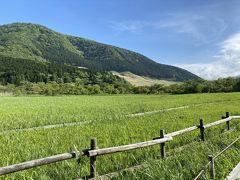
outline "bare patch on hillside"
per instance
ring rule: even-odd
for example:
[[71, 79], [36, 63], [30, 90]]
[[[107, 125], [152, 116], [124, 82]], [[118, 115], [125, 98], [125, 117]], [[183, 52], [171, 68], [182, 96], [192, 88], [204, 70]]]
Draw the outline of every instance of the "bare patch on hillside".
[[130, 83], [135, 86], [150, 86], [155, 84], [159, 84], [168, 85], [166, 86], [173, 84], [177, 83], [178, 82], [163, 80], [155, 79], [147, 77], [141, 76], [139, 76], [130, 72], [123, 72], [119, 73], [119, 72], [112, 71], [113, 74], [124, 79]]

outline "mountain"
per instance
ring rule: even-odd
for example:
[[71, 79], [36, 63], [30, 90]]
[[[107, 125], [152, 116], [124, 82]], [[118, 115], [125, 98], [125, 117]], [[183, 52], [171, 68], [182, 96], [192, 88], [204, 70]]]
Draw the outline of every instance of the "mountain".
[[128, 71], [137, 75], [159, 79], [174, 81], [184, 81], [196, 79], [199, 79], [199, 77], [183, 69], [176, 67], [157, 63], [141, 54], [124, 49], [109, 45], [104, 44], [78, 37], [64, 35], [40, 25], [25, 23], [14, 23], [0, 26], [0, 56], [19, 58], [53, 63], [64, 64], [81, 67], [85, 67], [97, 71], [111, 71], [124, 72]]

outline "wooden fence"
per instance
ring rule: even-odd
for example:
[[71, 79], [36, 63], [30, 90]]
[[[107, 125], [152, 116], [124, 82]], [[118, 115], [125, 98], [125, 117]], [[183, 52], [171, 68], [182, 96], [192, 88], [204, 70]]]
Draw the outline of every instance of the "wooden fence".
[[216, 156], [210, 155], [208, 155], [208, 162], [199, 173], [194, 179], [194, 180], [198, 180], [204, 173], [209, 166], [210, 166], [210, 175], [211, 179], [215, 179], [216, 174], [215, 169], [215, 160], [226, 151], [231, 147], [237, 142], [240, 140], [240, 137], [239, 137], [236, 139], [230, 144], [226, 147], [220, 152], [215, 155]]
[[204, 133], [205, 129], [224, 123], [226, 123], [228, 131], [230, 128], [230, 122], [234, 119], [239, 119], [240, 116], [229, 116], [229, 113], [227, 112], [225, 117], [222, 117], [222, 119], [205, 125], [204, 124], [202, 119], [200, 119], [199, 125], [194, 126], [177, 131], [168, 134], [164, 134], [164, 130], [161, 129], [159, 137], [153, 139], [148, 141], [132, 144], [106, 148], [98, 149], [97, 146], [97, 142], [96, 138], [91, 139], [90, 144], [90, 148], [79, 151], [76, 151], [57, 155], [43, 158], [12, 165], [4, 167], [0, 167], [0, 176], [15, 172], [24, 170], [40, 166], [57, 162], [61, 161], [75, 158], [81, 156], [88, 156], [90, 159], [90, 174], [87, 178], [95, 178], [97, 174], [97, 169], [96, 164], [97, 156], [104, 155], [121, 152], [147, 147], [154, 145], [160, 144], [160, 154], [162, 158], [165, 158], [165, 143], [173, 140], [173, 137], [177, 136], [199, 129], [200, 131], [200, 137], [201, 141], [205, 141]]

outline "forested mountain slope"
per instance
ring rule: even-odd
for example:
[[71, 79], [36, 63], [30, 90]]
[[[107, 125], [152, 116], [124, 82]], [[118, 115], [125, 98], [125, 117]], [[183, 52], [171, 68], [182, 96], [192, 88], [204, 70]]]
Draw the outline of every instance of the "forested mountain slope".
[[0, 55], [7, 57], [11, 57], [41, 61], [46, 61], [61, 64], [69, 64], [69, 65], [86, 67], [91, 70], [100, 71], [114, 71], [121, 72], [128, 71], [141, 76], [151, 77], [159, 79], [178, 81], [184, 81], [200, 78], [195, 75], [185, 70], [176, 67], [157, 63], [142, 55], [128, 50], [116, 47], [81, 38], [61, 34], [39, 25], [26, 23], [14, 23], [0, 26]]
[[126, 81], [114, 75], [110, 72], [96, 72], [88, 70], [82, 69], [69, 65], [37, 61], [26, 59], [7, 57], [0, 55], [0, 84], [6, 85], [11, 84], [19, 85], [24, 82], [39, 83], [41, 82], [46, 83], [50, 82], [55, 83], [61, 84], [66, 83], [74, 83], [80, 86], [93, 85], [98, 85], [104, 87], [110, 85], [121, 87], [125, 87], [131, 86]]

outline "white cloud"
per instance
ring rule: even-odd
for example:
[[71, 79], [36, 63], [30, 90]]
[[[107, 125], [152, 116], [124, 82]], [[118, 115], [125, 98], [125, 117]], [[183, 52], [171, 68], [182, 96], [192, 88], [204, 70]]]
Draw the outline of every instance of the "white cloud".
[[240, 33], [238, 33], [231, 36], [221, 43], [220, 44], [219, 43], [220, 47], [219, 53], [215, 56], [214, 55], [215, 60], [212, 62], [204, 64], [188, 64], [176, 65], [178, 66], [188, 70], [203, 78], [208, 79], [216, 79], [221, 77], [238, 76], [240, 75]]
[[239, 64], [240, 66], [240, 32], [229, 37], [228, 39], [221, 43], [222, 48], [221, 48], [219, 57], [228, 62], [234, 63], [235, 64]]
[[227, 25], [223, 19], [220, 19], [214, 16], [202, 15], [197, 15], [191, 12], [187, 12], [183, 13], [175, 13], [162, 15], [158, 20], [148, 20], [150, 21], [142, 20], [130, 20], [118, 22], [110, 22], [110, 27], [119, 33], [124, 33], [126, 32], [138, 34], [143, 33], [148, 33], [152, 31], [152, 30], [157, 31], [163, 31], [167, 30], [171, 33], [180, 34], [184, 34], [189, 36], [195, 39], [200, 43], [207, 43], [216, 39], [225, 31]]
[[175, 14], [170, 14], [161, 20], [157, 22], [153, 23], [153, 27], [154, 26], [159, 29], [167, 29], [172, 31], [176, 33], [183, 34], [187, 34], [197, 38], [201, 38], [202, 34], [202, 32], [200, 32], [200, 27], [199, 29], [200, 21], [201, 21], [205, 19], [203, 16], [195, 15], [194, 15], [190, 13], [177, 13]]
[[118, 32], [123, 32], [138, 33], [142, 32], [143, 28], [146, 27], [146, 22], [138, 21], [124, 21], [122, 22], [110, 22], [110, 24], [111, 28], [117, 31]]
[[190, 35], [192, 39], [193, 38], [196, 39], [199, 43], [199, 44], [211, 42], [215, 40], [224, 32], [227, 27], [227, 25], [225, 21], [214, 16], [212, 16], [205, 14], [197, 15], [194, 13], [185, 12], [187, 13], [177, 13], [169, 15], [167, 18], [162, 20], [163, 21], [158, 22], [158, 27], [160, 28], [164, 28], [174, 32], [180, 34]]

